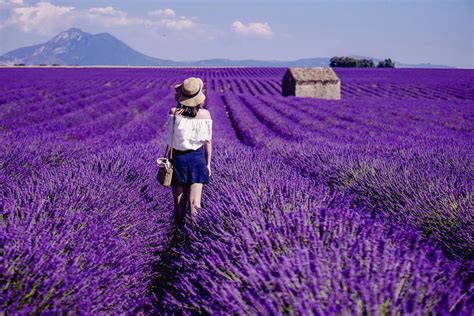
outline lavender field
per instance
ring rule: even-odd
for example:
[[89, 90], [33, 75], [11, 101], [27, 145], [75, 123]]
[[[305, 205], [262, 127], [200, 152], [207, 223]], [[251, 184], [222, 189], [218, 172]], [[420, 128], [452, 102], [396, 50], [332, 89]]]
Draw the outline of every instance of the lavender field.
[[[474, 216], [473, 210], [474, 70], [361, 69], [335, 69], [342, 82], [342, 100], [332, 101], [281, 96], [281, 81], [285, 68], [145, 68], [19, 69], [0, 69], [0, 233], [1, 249], [0, 309], [8, 314], [65, 312], [93, 314], [141, 313], [276, 314], [352, 315], [443, 314], [468, 315], [473, 311]], [[191, 75], [199, 77], [205, 82], [206, 104], [214, 120], [212, 173], [210, 183], [204, 187], [199, 229], [186, 225], [183, 238], [172, 238], [172, 193], [155, 182], [156, 158], [164, 153], [167, 109], [175, 105], [173, 86]]]

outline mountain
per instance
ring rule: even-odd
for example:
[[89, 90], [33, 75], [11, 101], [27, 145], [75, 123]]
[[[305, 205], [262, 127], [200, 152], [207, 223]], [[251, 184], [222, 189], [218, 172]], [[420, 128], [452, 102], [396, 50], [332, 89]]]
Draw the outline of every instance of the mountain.
[[134, 50], [124, 43], [113, 36], [107, 33], [92, 34], [84, 32], [77, 28], [71, 28], [60, 33], [45, 43], [17, 49], [6, 53], [0, 57], [0, 63], [9, 64], [15, 63], [36, 64], [86, 65], [90, 65], [94, 66], [101, 65], [162, 66], [173, 66], [179, 64], [173, 61], [155, 58], [140, 53]]
[[[15, 49], [0, 56], [0, 64], [12, 65], [21, 63], [29, 65], [50, 64], [92, 66], [152, 66], [221, 67], [307, 67], [329, 66], [330, 57], [300, 59], [291, 61], [265, 60], [257, 60], [251, 59], [245, 60], [213, 59], [189, 61], [175, 61], [147, 56], [131, 48], [123, 42], [108, 33], [91, 34], [76, 28], [71, 28], [58, 34], [46, 43]], [[395, 62], [397, 68], [454, 68], [449, 66], [426, 64], [406, 64]], [[350, 56], [357, 58], [368, 58], [373, 60], [376, 64], [383, 59], [360, 56]]]
[[395, 65], [399, 68], [456, 68], [456, 67], [445, 65], [433, 64], [429, 63], [413, 64], [405, 64], [396, 62]]
[[256, 60], [252, 59], [242, 60], [220, 59], [212, 59], [192, 61], [182, 61], [179, 63], [183, 66], [190, 66], [211, 67], [215, 66], [228, 67], [236, 67], [240, 66], [251, 67], [306, 67], [329, 66], [329, 58], [311, 58], [309, 59], [300, 59], [292, 61], [264, 60]]

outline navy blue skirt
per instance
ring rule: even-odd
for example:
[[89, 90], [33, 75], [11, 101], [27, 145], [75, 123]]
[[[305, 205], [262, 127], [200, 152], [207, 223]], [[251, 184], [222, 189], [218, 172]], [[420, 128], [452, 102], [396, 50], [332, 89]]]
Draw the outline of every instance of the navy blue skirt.
[[171, 160], [173, 167], [172, 184], [180, 184], [203, 183], [209, 183], [209, 172], [206, 165], [206, 162], [204, 146], [202, 146], [195, 150], [188, 150], [184, 151], [173, 149], [173, 156]]

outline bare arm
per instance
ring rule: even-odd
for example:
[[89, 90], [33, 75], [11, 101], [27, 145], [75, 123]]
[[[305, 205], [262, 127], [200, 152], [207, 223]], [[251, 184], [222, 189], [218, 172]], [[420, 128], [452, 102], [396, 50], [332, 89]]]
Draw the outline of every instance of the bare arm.
[[207, 167], [210, 167], [211, 163], [212, 147], [212, 141], [210, 140], [206, 140], [204, 143], [205, 154], [206, 158], [206, 163]]
[[[204, 145], [206, 160], [206, 164], [208, 168], [210, 170], [212, 151], [212, 142], [209, 138], [209, 140], [204, 141]], [[212, 118], [209, 111], [205, 110], [206, 111], [200, 111], [202, 116], [202, 118], [212, 119]]]

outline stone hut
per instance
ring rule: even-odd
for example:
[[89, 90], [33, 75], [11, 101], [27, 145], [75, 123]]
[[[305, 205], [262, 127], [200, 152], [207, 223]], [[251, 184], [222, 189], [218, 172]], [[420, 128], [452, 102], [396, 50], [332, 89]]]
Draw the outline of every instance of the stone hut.
[[285, 96], [293, 95], [299, 97], [308, 97], [324, 99], [341, 99], [341, 93], [340, 91], [341, 87], [340, 80], [335, 72], [331, 68], [315, 67], [313, 68], [288, 68], [283, 78], [282, 87], [282, 94]]

